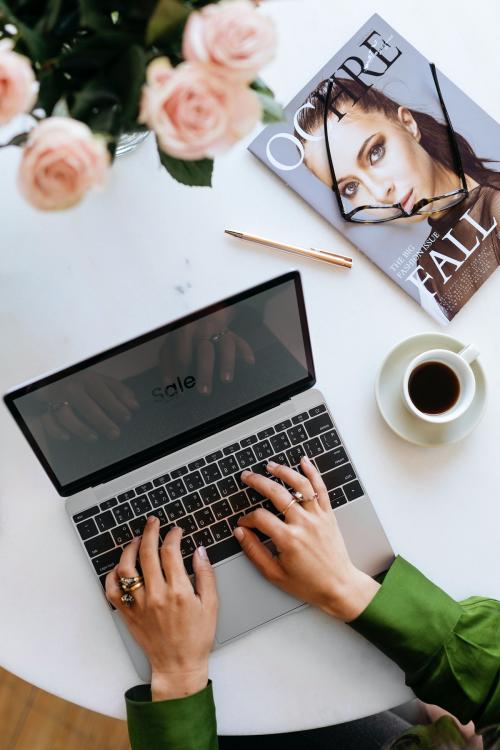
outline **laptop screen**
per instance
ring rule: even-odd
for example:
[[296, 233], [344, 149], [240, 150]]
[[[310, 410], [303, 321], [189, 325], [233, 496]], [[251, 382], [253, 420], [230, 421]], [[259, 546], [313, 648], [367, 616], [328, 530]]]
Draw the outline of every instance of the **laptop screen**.
[[293, 272], [253, 288], [8, 394], [5, 401], [59, 492], [64, 495], [107, 481], [274, 405], [314, 383], [314, 373], [299, 273]]

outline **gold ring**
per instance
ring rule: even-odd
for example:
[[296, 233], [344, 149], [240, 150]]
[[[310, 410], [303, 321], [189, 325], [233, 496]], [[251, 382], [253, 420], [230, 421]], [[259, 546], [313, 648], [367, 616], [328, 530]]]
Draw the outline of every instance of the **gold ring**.
[[282, 511], [283, 516], [285, 516], [288, 511], [293, 504], [297, 502], [296, 498], [294, 496], [292, 499]]
[[144, 582], [142, 581], [138, 581], [124, 590], [127, 593], [131, 593], [144, 586]]
[[141, 576], [123, 577], [119, 576], [119, 584], [121, 588], [124, 592], [131, 590], [131, 587], [138, 583], [141, 583], [141, 586], [144, 582], [144, 578]]
[[121, 602], [127, 606], [131, 606], [134, 602], [135, 604], [135, 599], [130, 593], [126, 592], [120, 598]]

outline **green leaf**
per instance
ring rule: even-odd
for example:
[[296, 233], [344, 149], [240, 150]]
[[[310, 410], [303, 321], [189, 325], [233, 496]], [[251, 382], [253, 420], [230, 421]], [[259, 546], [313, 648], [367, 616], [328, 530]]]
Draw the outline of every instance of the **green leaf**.
[[161, 163], [173, 178], [184, 185], [193, 186], [200, 186], [211, 187], [212, 183], [213, 164], [213, 160], [209, 159], [203, 159], [196, 161], [184, 161], [170, 156], [161, 150], [158, 145], [158, 150]]
[[82, 27], [91, 29], [97, 31], [102, 31], [107, 30], [113, 27], [111, 16], [108, 10], [100, 0], [78, 0], [80, 9], [80, 23]]
[[150, 45], [157, 41], [167, 42], [181, 32], [184, 25], [190, 13], [190, 9], [179, 0], [159, 0], [152, 15], [149, 20], [146, 31], [146, 44]]
[[250, 85], [250, 87], [257, 92], [268, 96], [274, 99], [274, 94], [272, 90], [268, 87], [262, 79], [256, 78]]
[[283, 111], [279, 103], [273, 98], [265, 94], [258, 92], [256, 92], [261, 104], [263, 113], [262, 120], [265, 124], [272, 123], [281, 122], [285, 120]]
[[53, 30], [57, 22], [60, 12], [61, 8], [62, 0], [48, 0], [46, 7], [44, 21], [43, 20], [44, 30], [49, 32]]
[[6, 16], [9, 22], [16, 26], [19, 38], [16, 44], [16, 51], [19, 47], [21, 51], [26, 50], [33, 61], [42, 61], [47, 54], [47, 45], [43, 38], [39, 33], [17, 18], [11, 10], [9, 6], [4, 0], [0, 0], [0, 13]]

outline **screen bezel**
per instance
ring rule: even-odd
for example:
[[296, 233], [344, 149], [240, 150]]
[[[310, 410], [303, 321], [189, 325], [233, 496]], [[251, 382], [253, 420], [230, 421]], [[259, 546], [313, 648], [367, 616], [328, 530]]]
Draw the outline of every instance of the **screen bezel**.
[[[3, 396], [6, 405], [57, 491], [63, 498], [86, 489], [105, 483], [244, 420], [273, 407], [314, 385], [316, 380], [302, 286], [299, 271], [291, 271], [205, 307], [77, 363], [15, 389]], [[58, 479], [27, 426], [15, 404], [16, 399], [90, 366], [97, 364], [107, 358], [121, 353], [134, 346], [141, 345], [158, 336], [169, 333], [206, 315], [210, 314], [290, 281], [294, 281], [308, 372], [307, 377], [244, 406], [238, 408], [206, 423], [186, 431], [83, 477], [63, 485]]]

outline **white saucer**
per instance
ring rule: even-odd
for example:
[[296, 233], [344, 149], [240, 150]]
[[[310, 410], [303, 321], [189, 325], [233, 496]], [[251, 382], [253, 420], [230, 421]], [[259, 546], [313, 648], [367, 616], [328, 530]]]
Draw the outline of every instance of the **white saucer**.
[[397, 435], [410, 442], [425, 446], [452, 443], [465, 438], [479, 422], [484, 412], [486, 401], [487, 389], [484, 371], [477, 359], [471, 364], [476, 380], [476, 392], [472, 404], [464, 414], [452, 423], [446, 424], [433, 424], [425, 422], [409, 412], [402, 399], [402, 381], [407, 366], [414, 357], [429, 349], [444, 348], [458, 353], [466, 344], [446, 334], [430, 332], [413, 336], [403, 341], [390, 351], [382, 365], [376, 381], [375, 391], [377, 403], [382, 416], [388, 425]]

